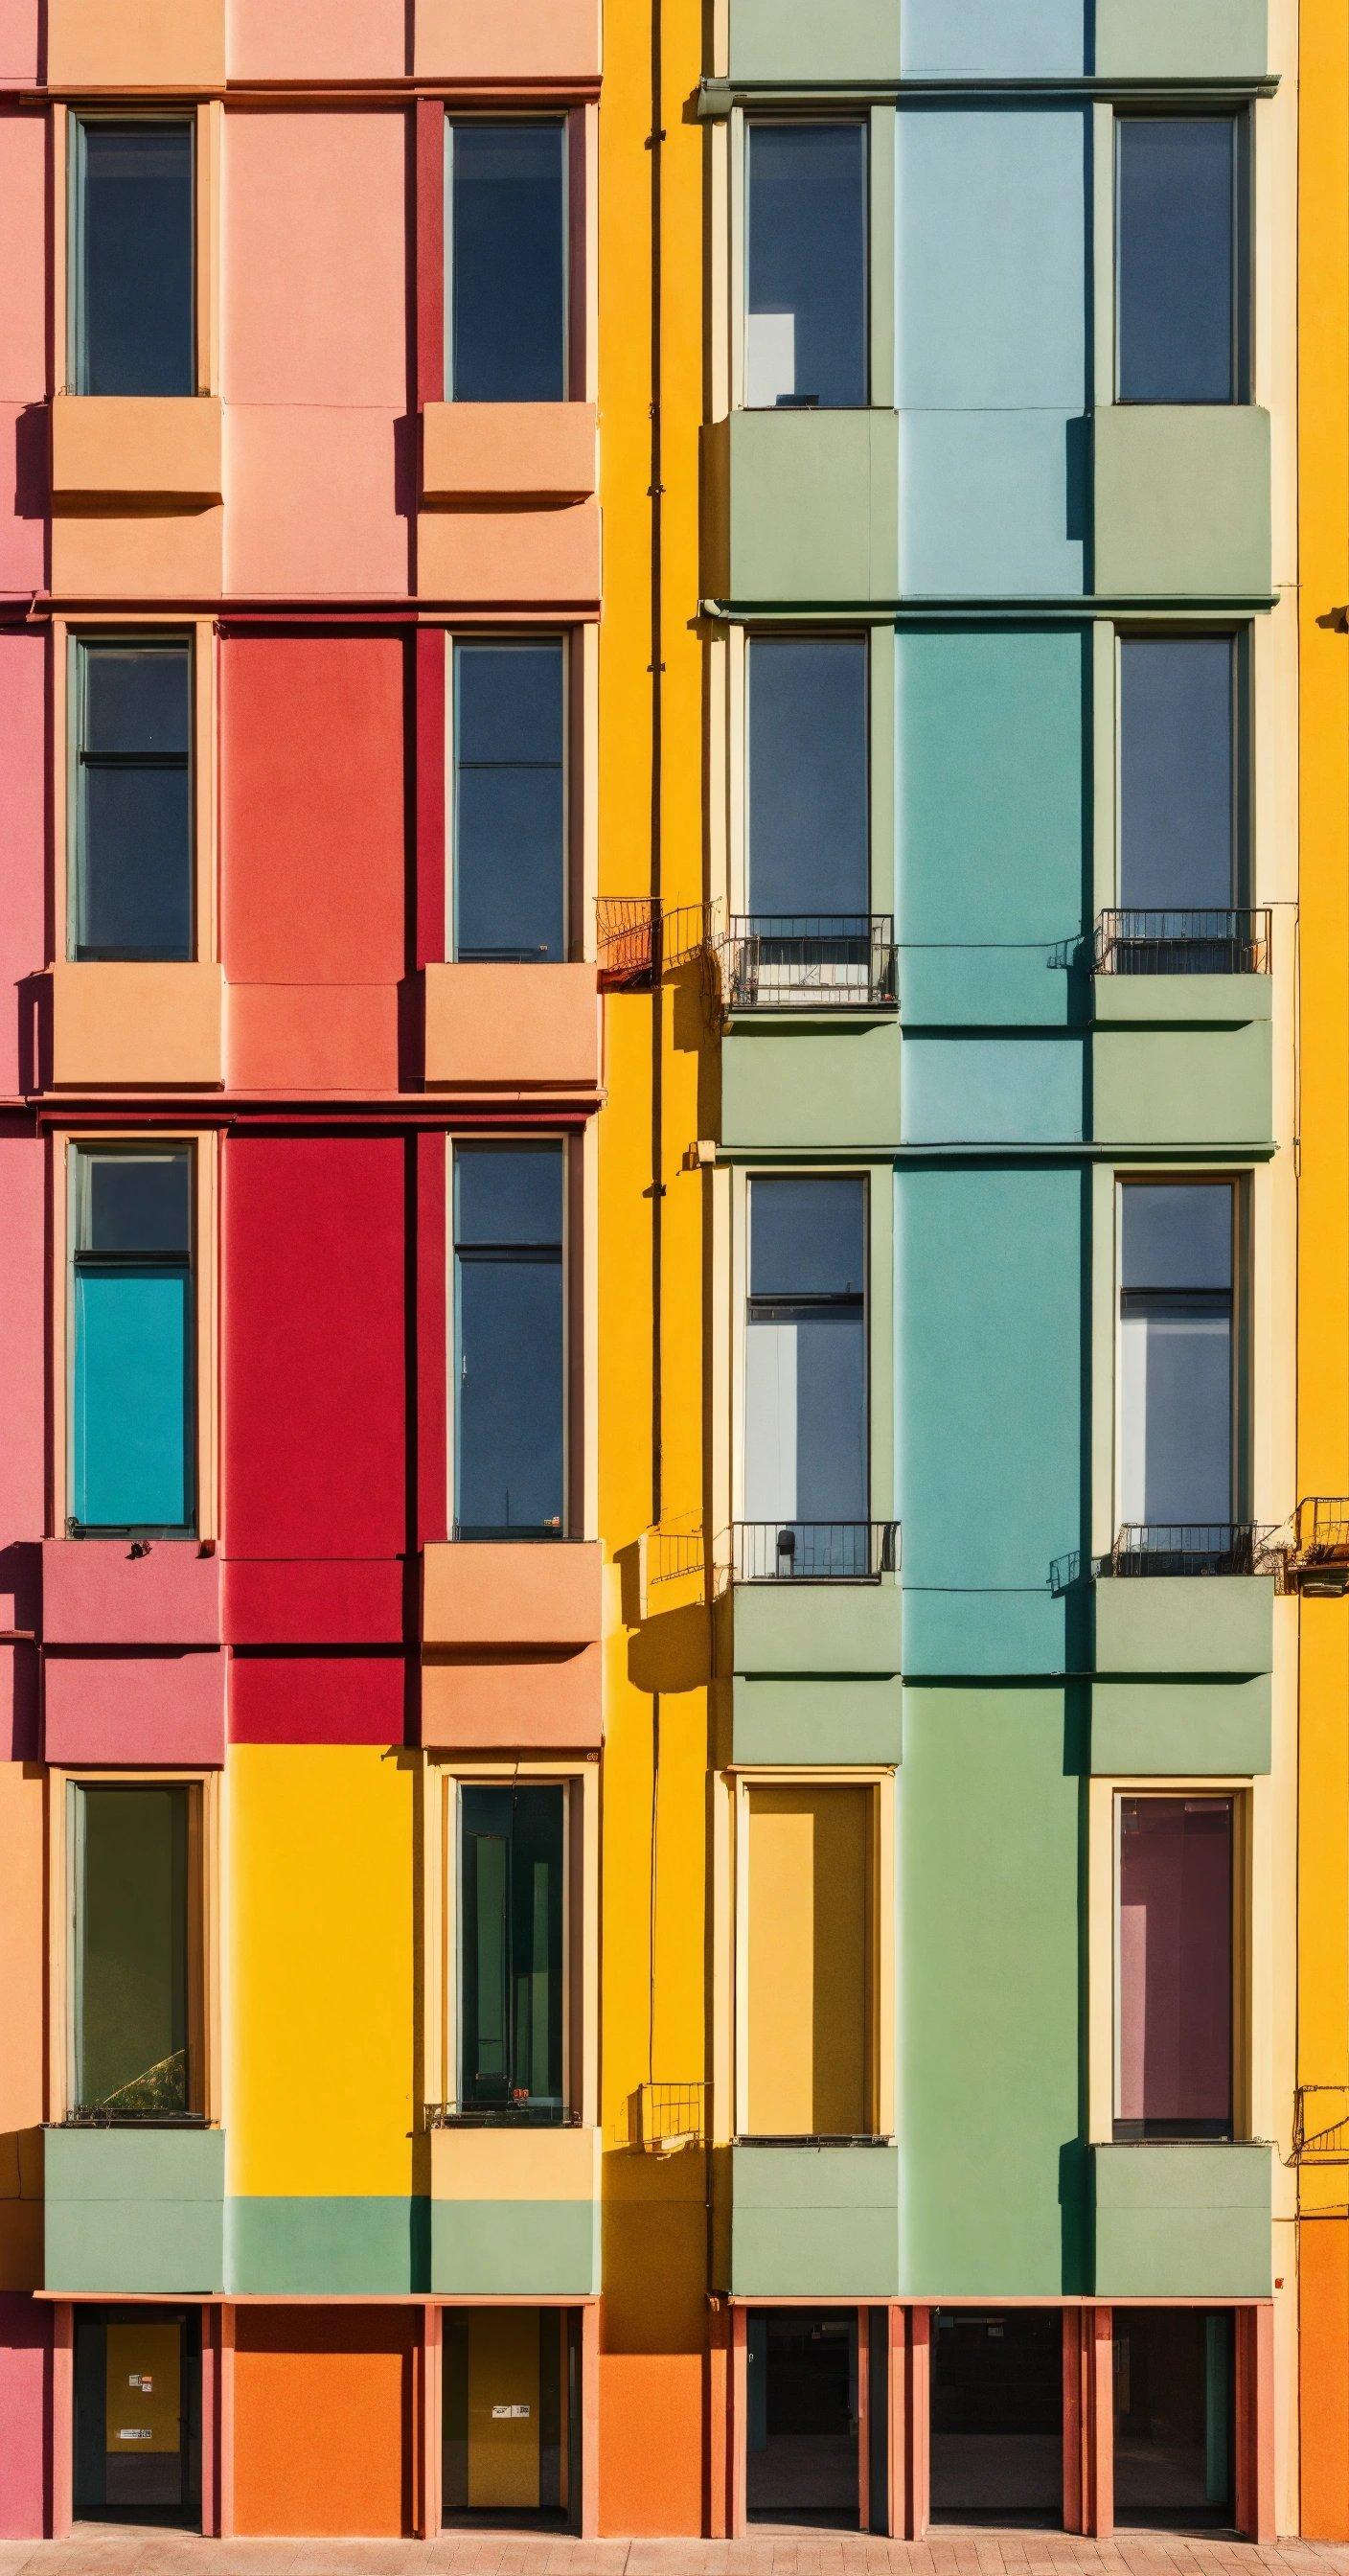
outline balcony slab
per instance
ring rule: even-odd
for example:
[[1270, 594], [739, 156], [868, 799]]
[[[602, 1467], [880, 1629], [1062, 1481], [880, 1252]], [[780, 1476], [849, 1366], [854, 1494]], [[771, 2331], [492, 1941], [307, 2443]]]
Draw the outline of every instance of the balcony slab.
[[223, 2290], [225, 2135], [218, 2127], [49, 2127], [45, 2133], [45, 2286], [67, 2294], [205, 2296]]
[[1095, 2202], [1095, 2288], [1098, 2296], [1185, 2299], [1270, 2297], [1272, 2290], [1272, 2148], [1262, 2143], [1097, 2144], [1092, 2150]]

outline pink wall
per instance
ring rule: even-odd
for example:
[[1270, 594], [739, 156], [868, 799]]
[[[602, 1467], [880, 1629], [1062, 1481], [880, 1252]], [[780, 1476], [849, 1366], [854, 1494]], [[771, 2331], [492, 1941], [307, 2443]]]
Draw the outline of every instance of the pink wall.
[[[0, 1444], [0, 1627], [30, 1629], [37, 1625], [40, 1599], [40, 1548], [45, 1519], [45, 1391], [47, 1315], [45, 1287], [45, 1144], [36, 1137], [0, 1137], [0, 1204], [6, 1216], [0, 1234], [0, 1417], [5, 1429]], [[0, 1679], [0, 1760], [31, 1757], [34, 1752], [36, 1663], [31, 1648], [15, 1655], [4, 1649]], [[0, 684], [4, 671], [4, 639], [0, 639]], [[4, 693], [0, 685], [0, 731], [4, 724]]]
[[[0, 632], [0, 829], [4, 850], [4, 900], [0, 907], [0, 1094], [32, 1087], [35, 1079], [37, 985], [33, 980], [47, 961], [46, 914], [47, 795], [46, 790], [46, 699], [47, 641], [39, 632]], [[4, 420], [0, 416], [0, 492], [2, 496]], [[0, 559], [5, 545], [3, 501], [0, 497]], [[0, 1460], [0, 1497], [6, 1468]], [[0, 1539], [3, 1533], [3, 1503], [0, 1499]]]
[[[5, 207], [4, 259], [0, 262], [0, 592], [22, 593], [44, 587], [47, 423], [41, 407], [47, 390], [46, 138], [44, 120], [35, 113], [11, 110], [0, 115], [0, 201]], [[19, 22], [28, 15], [9, 0], [0, 0], [0, 80], [24, 76], [6, 73], [4, 57], [15, 49]]]
[[190, 1541], [153, 1541], [137, 1556], [129, 1540], [59, 1539], [45, 1542], [43, 1553], [44, 1635], [48, 1643], [96, 1646], [181, 1647], [219, 1644], [221, 1635], [219, 1558]]
[[225, 1659], [221, 1651], [152, 1655], [52, 1653], [45, 1658], [43, 1749], [47, 1762], [66, 1766], [80, 1763], [223, 1764], [225, 1744]]
[[49, 2479], [47, 2461], [48, 2382], [50, 2375], [50, 2311], [32, 2300], [0, 2291], [0, 2539], [40, 2538], [44, 2531]]
[[230, 77], [254, 79], [398, 78], [409, 68], [406, 59], [406, 0], [337, 0], [227, 0], [227, 64]]
[[226, 590], [240, 596], [406, 594], [409, 586], [408, 271], [406, 228], [408, 122], [403, 112], [386, 109], [347, 114], [231, 113], [224, 126], [222, 383], [226, 404]]
[[39, 25], [42, 0], [0, 0], [0, 82], [18, 86], [35, 82], [39, 70]]

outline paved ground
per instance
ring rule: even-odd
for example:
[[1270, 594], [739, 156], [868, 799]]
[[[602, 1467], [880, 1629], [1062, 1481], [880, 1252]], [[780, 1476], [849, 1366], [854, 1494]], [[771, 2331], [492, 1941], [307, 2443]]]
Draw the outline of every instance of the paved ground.
[[940, 2530], [928, 2543], [914, 2546], [843, 2535], [764, 2531], [741, 2543], [577, 2541], [458, 2535], [430, 2542], [207, 2542], [180, 2535], [84, 2528], [63, 2543], [0, 2543], [0, 2576], [418, 2576], [633, 2576], [1349, 2576], [1349, 2547], [1290, 2542], [1258, 2551], [1233, 2539], [1188, 2540], [1133, 2533], [1101, 2546], [1050, 2533]]

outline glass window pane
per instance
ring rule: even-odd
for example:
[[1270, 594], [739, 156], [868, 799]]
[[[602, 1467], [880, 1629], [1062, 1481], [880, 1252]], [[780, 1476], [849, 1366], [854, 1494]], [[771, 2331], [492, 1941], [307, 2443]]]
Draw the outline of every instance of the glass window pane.
[[454, 1156], [455, 1239], [457, 1246], [561, 1246], [563, 1226], [564, 1148], [559, 1144], [542, 1143], [508, 1148], [457, 1146]]
[[1129, 1525], [1226, 1525], [1233, 1518], [1232, 1323], [1229, 1306], [1220, 1311], [1126, 1311], [1121, 1327], [1121, 1518]]
[[863, 1296], [865, 1287], [865, 1181], [859, 1177], [764, 1177], [750, 1181], [750, 1293], [757, 1298]]
[[1149, 637], [1122, 638], [1120, 667], [1121, 859], [1120, 900], [1127, 908], [1226, 909], [1235, 899], [1235, 641], [1231, 636]]
[[72, 1507], [76, 1523], [87, 1529], [188, 1529], [193, 1511], [191, 1441], [194, 1347], [191, 1280], [185, 1263], [129, 1264], [85, 1259], [76, 1268], [73, 1284], [74, 1345], [72, 1444]]
[[869, 399], [867, 165], [866, 129], [860, 122], [751, 125], [748, 135], [748, 233], [746, 403], [751, 408], [798, 404], [832, 408], [864, 407]]
[[194, 252], [192, 131], [188, 124], [89, 124], [82, 126], [82, 203], [77, 384], [79, 392], [98, 395], [183, 396], [196, 393], [193, 284]]
[[1122, 1189], [1122, 1283], [1126, 1290], [1198, 1290], [1231, 1291], [1233, 1276], [1233, 1189], [1229, 1183], [1159, 1184], [1127, 1182]]
[[867, 915], [870, 911], [868, 653], [863, 637], [755, 638], [749, 647], [749, 911], [757, 915]]
[[559, 638], [539, 643], [455, 644], [455, 750], [459, 764], [561, 764], [563, 758], [564, 648]]
[[461, 1530], [560, 1533], [564, 1512], [563, 1470], [565, 1409], [562, 1260], [461, 1258], [458, 1265], [457, 1321], [456, 1522]]
[[1120, 1799], [1117, 2124], [1128, 2133], [1161, 2136], [1231, 2136], [1233, 2128], [1233, 1810], [1230, 1798], [1124, 1798]]
[[462, 2016], [463, 2020], [462, 2097], [466, 2105], [561, 2105], [564, 1963], [563, 1891], [565, 1794], [560, 1785], [509, 1790], [464, 1789], [461, 1793], [463, 1888]]
[[857, 1311], [825, 1312], [805, 1319], [751, 1318], [747, 1331], [746, 1368], [745, 1518], [752, 1523], [861, 1522], [868, 1517], [867, 1361], [864, 1316]]
[[1236, 123], [1232, 117], [1125, 117], [1117, 126], [1117, 278], [1119, 398], [1124, 401], [1162, 403], [1225, 403], [1236, 399], [1235, 211]]
[[191, 1241], [191, 1157], [186, 1151], [142, 1154], [80, 1152], [76, 1162], [76, 1251], [109, 1254], [189, 1253]]
[[77, 1789], [75, 1819], [75, 2092], [77, 2107], [99, 2107], [123, 2117], [184, 2114], [188, 2109], [187, 1909], [187, 1791], [171, 1787]]
[[140, 647], [82, 644], [80, 650], [83, 721], [82, 749], [89, 753], [176, 755], [186, 759], [189, 749], [190, 696], [190, 660], [188, 647]]
[[566, 845], [563, 656], [560, 642], [538, 646], [458, 646], [455, 652], [455, 956], [560, 959], [564, 952]]
[[567, 395], [566, 196], [566, 127], [561, 121], [525, 123], [473, 121], [451, 128], [451, 397], [461, 401], [561, 401]]
[[187, 960], [193, 952], [193, 916], [191, 781], [187, 767], [146, 769], [122, 764], [82, 769], [77, 858], [74, 953], [78, 958]]

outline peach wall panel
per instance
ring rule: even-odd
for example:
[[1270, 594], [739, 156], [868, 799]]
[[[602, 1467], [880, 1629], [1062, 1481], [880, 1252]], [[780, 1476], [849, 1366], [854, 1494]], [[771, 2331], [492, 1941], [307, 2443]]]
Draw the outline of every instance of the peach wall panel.
[[225, 588], [240, 598], [406, 596], [409, 589], [409, 541], [406, 431], [394, 410], [242, 406], [226, 412], [225, 475], [229, 508]]
[[579, 505], [537, 510], [424, 510], [417, 521], [418, 587], [421, 597], [475, 604], [535, 604], [559, 608], [598, 602], [600, 587], [600, 507], [594, 500]]
[[0, 84], [26, 86], [37, 81], [40, 65], [40, 22], [41, 0], [0, 0]]
[[[42, 633], [21, 631], [0, 632], [0, 828], [4, 851], [4, 899], [0, 906], [0, 1092], [8, 1094], [32, 1086], [36, 1072], [34, 1053], [39, 974], [46, 957], [46, 849], [47, 839], [46, 680], [48, 645]], [[6, 1515], [6, 1437], [0, 1448], [0, 1547], [8, 1534]], [[13, 1258], [7, 1240], [0, 1252], [0, 1264]], [[6, 1296], [0, 1306], [7, 1316], [14, 1311]], [[40, 1515], [27, 1534], [41, 1534]], [[0, 523], [0, 556], [3, 560], [4, 530]], [[14, 1144], [6, 1144], [0, 1153], [14, 1153]], [[27, 1263], [27, 1250], [16, 1257]]]
[[226, 1661], [222, 1651], [157, 1655], [49, 1653], [44, 1664], [43, 1757], [52, 1764], [179, 1764], [216, 1766], [224, 1764]]
[[597, 77], [600, 67], [601, 0], [514, 0], [509, 8], [484, 7], [483, 0], [416, 0], [415, 69], [418, 77], [495, 80], [564, 78], [583, 81]]
[[198, 511], [55, 516], [51, 530], [52, 585], [59, 591], [102, 599], [179, 603], [219, 597], [222, 582], [224, 510], [219, 506]]
[[603, 1740], [603, 1689], [601, 1648], [593, 1646], [571, 1653], [428, 1655], [423, 1662], [420, 1739], [423, 1745], [487, 1752], [600, 1748]]
[[41, 2203], [41, 2124], [45, 2115], [46, 2046], [43, 1962], [46, 1956], [45, 1825], [44, 1783], [36, 1763], [0, 1762], [0, 1848], [4, 1853], [5, 1906], [0, 1911], [0, 1987], [6, 2006], [0, 2017], [0, 2217], [9, 2222], [0, 2229], [0, 2289], [30, 2286], [22, 2276], [31, 2251], [32, 2223], [22, 2204]]
[[231, 79], [324, 80], [338, 78], [388, 79], [400, 77], [406, 69], [406, 0], [343, 0], [227, 0], [227, 62]]
[[270, 985], [231, 985], [227, 998], [226, 1063], [230, 1090], [263, 1094], [306, 1092], [322, 1096], [397, 1090], [399, 1081], [398, 993], [396, 986]]
[[408, 389], [407, 118], [399, 109], [311, 114], [232, 112], [226, 122], [222, 208], [222, 384], [226, 403], [393, 410], [404, 408]]

